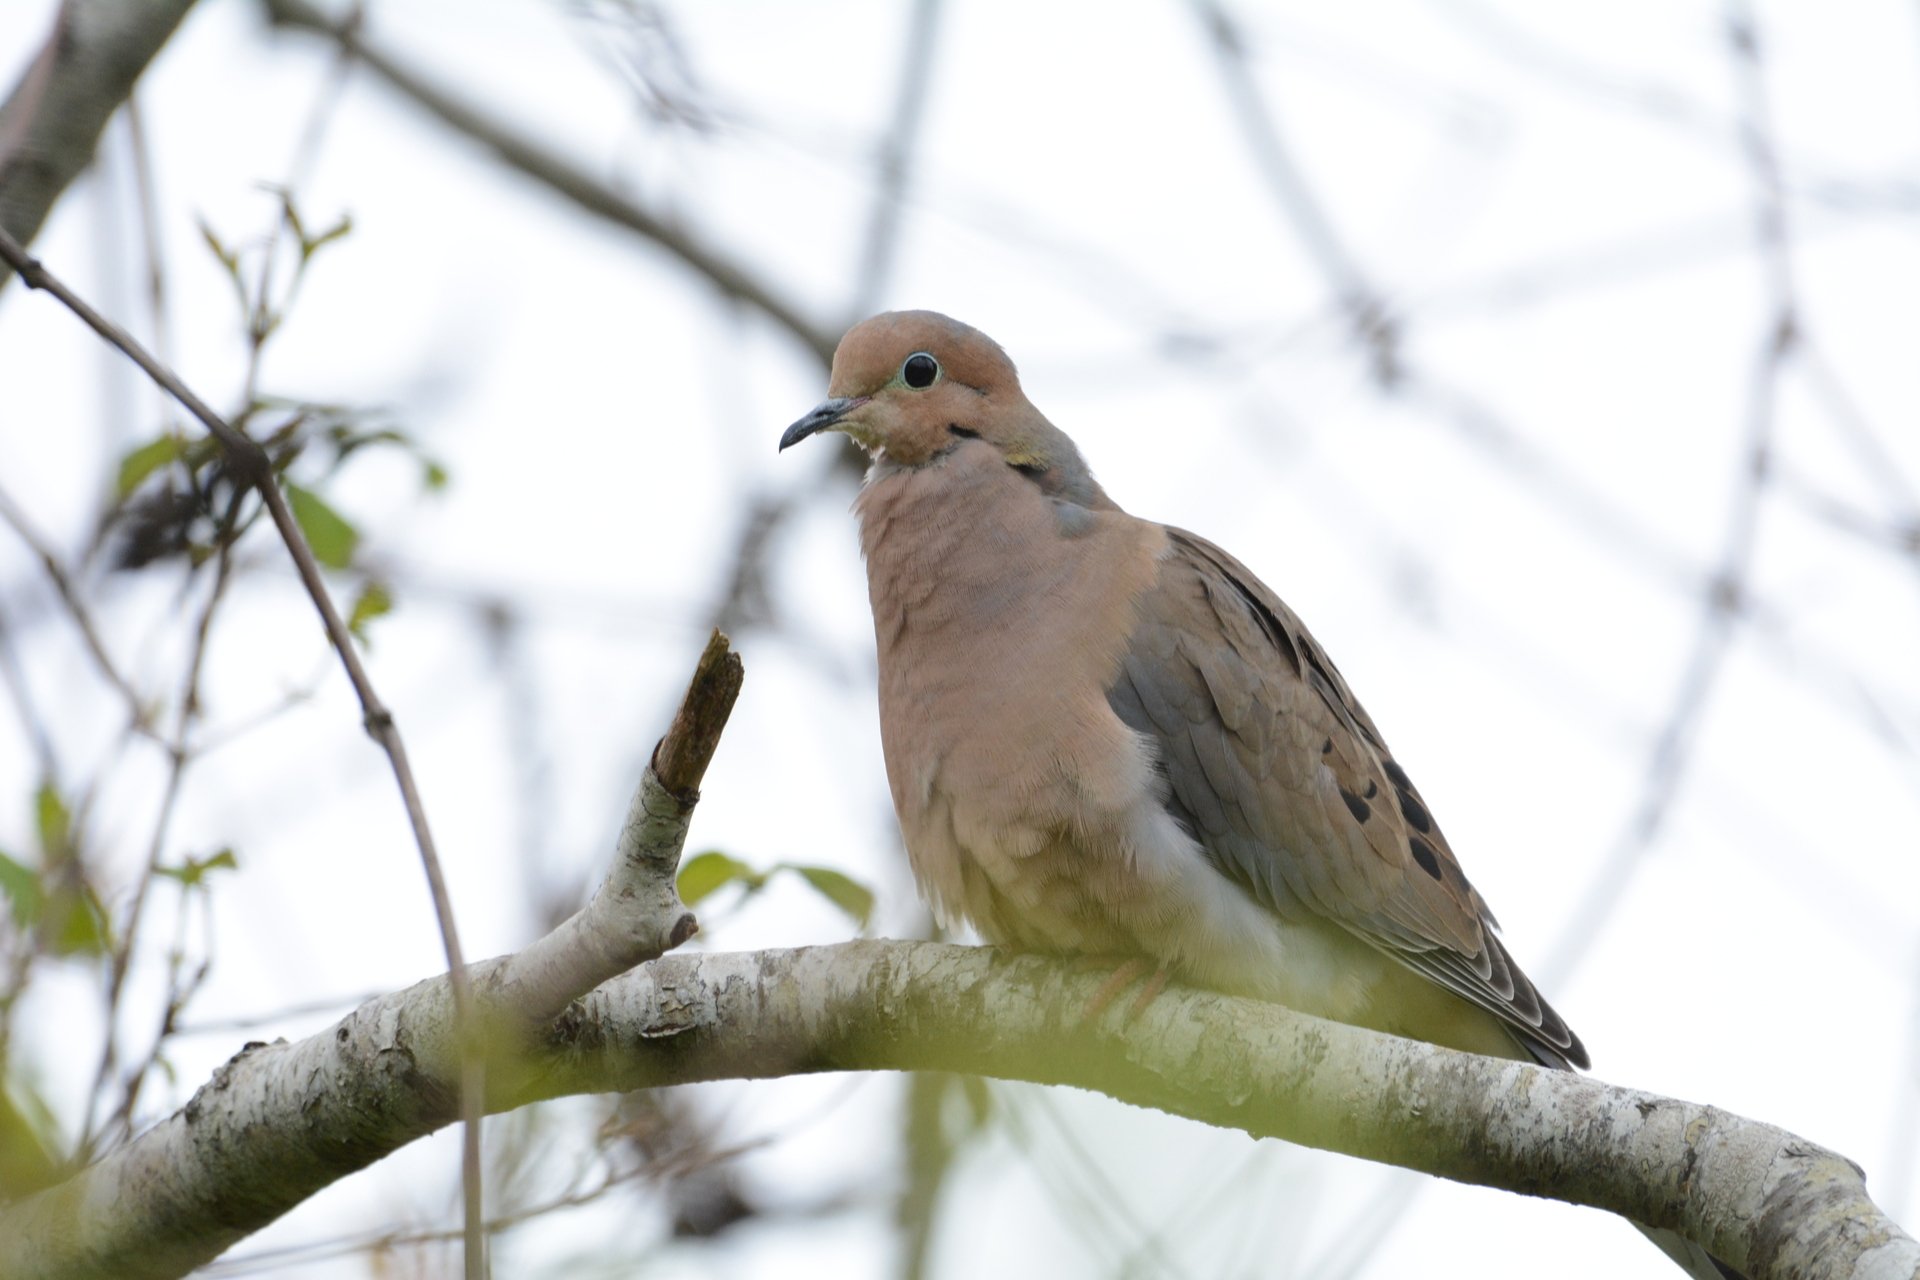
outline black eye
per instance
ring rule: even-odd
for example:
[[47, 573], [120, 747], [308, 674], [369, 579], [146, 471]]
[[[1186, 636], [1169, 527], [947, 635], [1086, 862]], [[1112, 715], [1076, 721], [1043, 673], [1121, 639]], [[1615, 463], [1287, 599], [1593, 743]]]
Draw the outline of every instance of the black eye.
[[918, 352], [909, 356], [902, 365], [901, 375], [907, 386], [916, 389], [922, 389], [932, 385], [939, 373], [939, 365], [932, 356], [924, 352]]

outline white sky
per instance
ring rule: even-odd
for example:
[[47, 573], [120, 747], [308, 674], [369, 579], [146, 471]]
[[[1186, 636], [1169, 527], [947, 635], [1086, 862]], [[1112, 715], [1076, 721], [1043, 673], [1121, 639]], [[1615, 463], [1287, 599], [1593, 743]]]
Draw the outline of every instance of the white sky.
[[[1191, 11], [1180, 3], [1049, 6], [960, 0], [946, 6], [900, 254], [880, 304], [944, 309], [993, 333], [1123, 506], [1204, 533], [1245, 559], [1309, 621], [1411, 770], [1521, 959], [1588, 1042], [1602, 1077], [1762, 1117], [1853, 1156], [1896, 1218], [1920, 1223], [1914, 1100], [1920, 1027], [1920, 564], [1833, 529], [1786, 489], [1810, 486], [1884, 526], [1917, 516], [1920, 35], [1912, 5], [1775, 3], [1759, 10], [1769, 100], [1790, 187], [1793, 279], [1806, 336], [1893, 464], [1867, 465], [1832, 397], [1798, 365], [1783, 376], [1752, 584], [1771, 622], [1739, 630], [1699, 727], [1685, 787], [1606, 925], [1557, 973], [1597, 873], [1624, 837], [1699, 621], [1696, 581], [1719, 559], [1769, 313], [1734, 69], [1713, 4], [1522, 5], [1446, 0], [1235, 5], [1268, 106], [1351, 254], [1404, 318], [1408, 363], [1485, 408], [1569, 494], [1416, 398], [1383, 396], [1248, 152]], [[705, 792], [689, 848], [840, 866], [881, 893], [880, 931], [909, 932], [919, 918], [886, 805], [871, 695], [871, 637], [845, 485], [823, 445], [776, 457], [776, 436], [825, 389], [809, 356], [646, 244], [588, 221], [355, 74], [300, 199], [313, 224], [351, 212], [354, 234], [322, 258], [265, 368], [271, 392], [388, 406], [453, 473], [446, 496], [422, 501], [399, 459], [356, 465], [331, 492], [399, 577], [399, 613], [376, 626], [370, 670], [409, 738], [472, 956], [519, 946], [536, 926], [521, 857], [530, 838], [554, 880], [585, 885], [609, 845], [635, 771], [689, 672], [716, 575], [753, 493], [828, 491], [787, 527], [772, 569], [788, 635], [741, 634], [749, 682]], [[875, 141], [890, 114], [908, 5], [720, 3], [671, 10], [705, 95], [729, 123], [704, 137], [638, 120], [592, 26], [537, 0], [390, 0], [374, 6], [374, 36], [761, 271], [828, 327], [851, 318]], [[1655, 1275], [1649, 1247], [1602, 1214], [1394, 1175], [1075, 1096], [1012, 1088], [943, 1207], [938, 1276], [1337, 1276], [1382, 1188], [1421, 1186], [1409, 1212], [1353, 1274]], [[184, 854], [234, 845], [244, 868], [218, 894], [216, 972], [195, 1016], [225, 1018], [400, 986], [438, 970], [439, 944], [392, 786], [294, 585], [262, 543], [262, 571], [234, 603], [215, 648], [212, 723], [233, 725], [319, 673], [318, 695], [194, 772], [174, 842]], [[204, 0], [144, 81], [177, 368], [217, 405], [236, 395], [244, 353], [227, 284], [198, 237], [198, 217], [236, 241], [260, 234], [331, 63], [313, 41], [271, 38], [247, 3]], [[722, 1248], [653, 1260], [670, 1275], [887, 1274], [896, 1082], [821, 1080], [705, 1090], [735, 1138], [793, 1133], [746, 1163], [754, 1184], [791, 1203], [851, 1185], [857, 1208], [826, 1223], [759, 1229]], [[119, 451], [155, 432], [157, 401], [62, 312], [15, 286], [0, 296], [0, 483], [63, 548], [83, 547]], [[126, 132], [111, 129], [101, 172], [69, 194], [35, 247], [47, 264], [144, 334]], [[375, 1226], [450, 1223], [453, 1145], [436, 1139], [316, 1198], [241, 1252]], [[75, 780], [88, 776], [115, 721], [69, 629], [45, 622], [23, 654]], [[97, 1042], [86, 972], [38, 986], [25, 1013], [49, 1094], [75, 1107]], [[542, 720], [534, 744], [513, 736], [502, 679], [458, 599], [482, 591], [524, 603]], [[806, 891], [781, 884], [742, 910], [705, 912], [707, 946], [749, 948], [837, 940], [847, 922]], [[158, 688], [183, 640], [175, 582], [102, 587], [115, 652]], [[533, 1274], [603, 1237], [649, 1241], [624, 1199], [507, 1237], [500, 1274]], [[96, 839], [119, 884], [143, 855], [160, 765], [133, 752], [102, 801]], [[27, 845], [32, 761], [11, 717], [0, 731], [1, 849]], [[46, 30], [51, 0], [34, 0], [0, 27], [8, 83]], [[210, 1035], [179, 1045], [177, 1104], [242, 1037]], [[516, 807], [515, 755], [545, 761], [551, 798], [535, 815]], [[12, 535], [0, 535], [6, 601], [45, 595]], [[585, 1158], [579, 1129], [552, 1128], [556, 1169]], [[331, 1011], [267, 1027], [292, 1037], [326, 1025]], [[1169, 335], [1206, 338], [1210, 355], [1183, 359]], [[363, 1275], [352, 1260], [284, 1274]]]

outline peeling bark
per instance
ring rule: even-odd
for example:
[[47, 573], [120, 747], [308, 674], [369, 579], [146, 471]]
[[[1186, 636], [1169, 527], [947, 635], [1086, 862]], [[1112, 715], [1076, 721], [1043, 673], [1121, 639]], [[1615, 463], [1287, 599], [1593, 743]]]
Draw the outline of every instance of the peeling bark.
[[[1101, 979], [1048, 959], [943, 944], [867, 941], [790, 951], [665, 957], [595, 989], [520, 1053], [496, 1044], [488, 1108], [497, 1112], [546, 1098], [728, 1078], [765, 1078], [817, 1071], [940, 1069], [1094, 1089], [1131, 1103], [1464, 1181], [1584, 1204], [1682, 1232], [1758, 1280], [1910, 1280], [1920, 1273], [1920, 1246], [1872, 1204], [1857, 1166], [1783, 1130], [1715, 1109], [1519, 1063], [1476, 1057], [1216, 994], [1172, 988], [1128, 1026], [1116, 1014], [1089, 1026], [1078, 1016]], [[458, 1062], [447, 982], [441, 977], [369, 1002], [320, 1036], [243, 1050], [178, 1113], [64, 1185], [0, 1211], [0, 1273], [11, 1277], [180, 1276], [332, 1181], [453, 1120]], [[503, 958], [473, 967], [482, 1007], [499, 997]]]

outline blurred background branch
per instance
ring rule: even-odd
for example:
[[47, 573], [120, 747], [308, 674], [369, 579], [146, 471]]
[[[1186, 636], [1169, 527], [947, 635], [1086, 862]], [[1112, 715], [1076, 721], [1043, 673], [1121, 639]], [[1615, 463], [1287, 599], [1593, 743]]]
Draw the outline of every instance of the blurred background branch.
[[[871, 641], [847, 503], [861, 459], [774, 462], [777, 431], [819, 397], [839, 330], [880, 306], [934, 306], [983, 325], [1023, 355], [1026, 386], [1128, 506], [1232, 545], [1315, 625], [1419, 777], [1480, 887], [1612, 1077], [1766, 1116], [1859, 1156], [1895, 1217], [1920, 1214], [1920, 866], [1899, 852], [1920, 819], [1920, 488], [1910, 343], [1920, 252], [1911, 15], [1722, 3], [1553, 14], [1487, 0], [1398, 0], [1338, 9], [1281, 0], [1206, 0], [1120, 12], [938, 2], [755, 9], [636, 0], [144, 5], [28, 0], [0, 37], [0, 226], [31, 240], [269, 451], [379, 687], [404, 717], [472, 949], [517, 951], [582, 904], [627, 788], [710, 625], [731, 631], [757, 675], [715, 769], [696, 829], [703, 945], [756, 948], [928, 931], [905, 871], [873, 735]], [[392, 787], [359, 763], [358, 720], [235, 478], [162, 403], [11, 289], [0, 303], [0, 1199], [41, 1184], [160, 1120], [247, 1038], [306, 1037], [340, 1014], [340, 992], [391, 991], [441, 967], [398, 866]], [[504, 1273], [615, 1273], [641, 1248], [671, 1273], [753, 1276], [802, 1258], [835, 1275], [1397, 1276], [1502, 1238], [1520, 1275], [1547, 1249], [1570, 1276], [1646, 1266], [1643, 1243], [1592, 1216], [1379, 1173], [1066, 1094], [936, 1075], [681, 1089], [542, 1103], [501, 1122], [486, 1144], [487, 1227]], [[432, 1138], [292, 1213], [222, 1271], [331, 1276], [442, 1274], [453, 1262], [458, 1160]]]

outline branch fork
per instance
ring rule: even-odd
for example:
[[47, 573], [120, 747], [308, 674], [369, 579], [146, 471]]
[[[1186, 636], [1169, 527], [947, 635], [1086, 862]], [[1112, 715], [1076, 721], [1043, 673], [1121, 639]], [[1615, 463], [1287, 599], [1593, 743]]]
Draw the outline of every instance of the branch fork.
[[509, 1020], [519, 1039], [552, 1022], [576, 999], [612, 978], [683, 944], [698, 932], [697, 918], [678, 898], [675, 881], [685, 837], [703, 778], [742, 683], [744, 668], [723, 634], [713, 631], [670, 728], [655, 748], [632, 799], [609, 872], [586, 906], [545, 936], [500, 963], [479, 998]]

